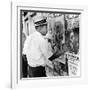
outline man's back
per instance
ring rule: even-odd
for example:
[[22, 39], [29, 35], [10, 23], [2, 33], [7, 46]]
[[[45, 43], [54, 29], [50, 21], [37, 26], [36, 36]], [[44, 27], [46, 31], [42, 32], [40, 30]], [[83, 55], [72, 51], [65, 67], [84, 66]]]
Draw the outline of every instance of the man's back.
[[[44, 57], [42, 55], [42, 51], [40, 49], [41, 44], [40, 46], [41, 42], [43, 45], [43, 41], [44, 43], [45, 41], [43, 37], [40, 33], [36, 31], [37, 32], [35, 32], [28, 37], [25, 42], [24, 49], [24, 53], [26, 54], [28, 62], [29, 65], [33, 66], [44, 65], [45, 64]], [[44, 48], [43, 47], [43, 49], [44, 49]]]

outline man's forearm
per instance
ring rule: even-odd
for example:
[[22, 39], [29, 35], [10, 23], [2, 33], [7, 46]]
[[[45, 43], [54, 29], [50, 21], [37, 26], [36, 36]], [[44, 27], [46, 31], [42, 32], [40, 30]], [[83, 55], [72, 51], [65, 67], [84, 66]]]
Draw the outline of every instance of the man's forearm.
[[52, 61], [57, 58], [64, 54], [64, 51], [60, 52], [61, 51], [54, 53], [50, 58], [49, 56], [49, 60]]

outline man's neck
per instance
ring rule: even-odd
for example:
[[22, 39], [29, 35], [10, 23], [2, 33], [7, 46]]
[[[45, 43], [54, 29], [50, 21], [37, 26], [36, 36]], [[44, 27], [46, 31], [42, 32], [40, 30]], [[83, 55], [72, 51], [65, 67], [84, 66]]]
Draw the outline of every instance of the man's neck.
[[41, 33], [43, 32], [37, 31], [39, 33], [43, 36], [46, 36], [43, 34]]

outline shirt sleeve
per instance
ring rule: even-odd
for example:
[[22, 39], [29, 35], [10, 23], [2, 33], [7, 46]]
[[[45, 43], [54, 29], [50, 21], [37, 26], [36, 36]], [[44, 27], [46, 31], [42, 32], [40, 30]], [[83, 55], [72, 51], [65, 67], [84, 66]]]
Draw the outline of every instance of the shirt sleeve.
[[46, 59], [47, 61], [49, 57], [50, 57], [48, 45], [48, 41], [46, 40], [42, 40], [42, 42], [40, 42], [40, 49], [42, 53]]

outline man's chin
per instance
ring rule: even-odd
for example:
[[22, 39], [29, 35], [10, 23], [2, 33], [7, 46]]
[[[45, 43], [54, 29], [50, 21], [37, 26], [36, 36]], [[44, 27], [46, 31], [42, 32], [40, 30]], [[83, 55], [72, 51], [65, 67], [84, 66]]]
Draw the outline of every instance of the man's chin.
[[45, 36], [47, 35], [43, 33], [42, 35]]

